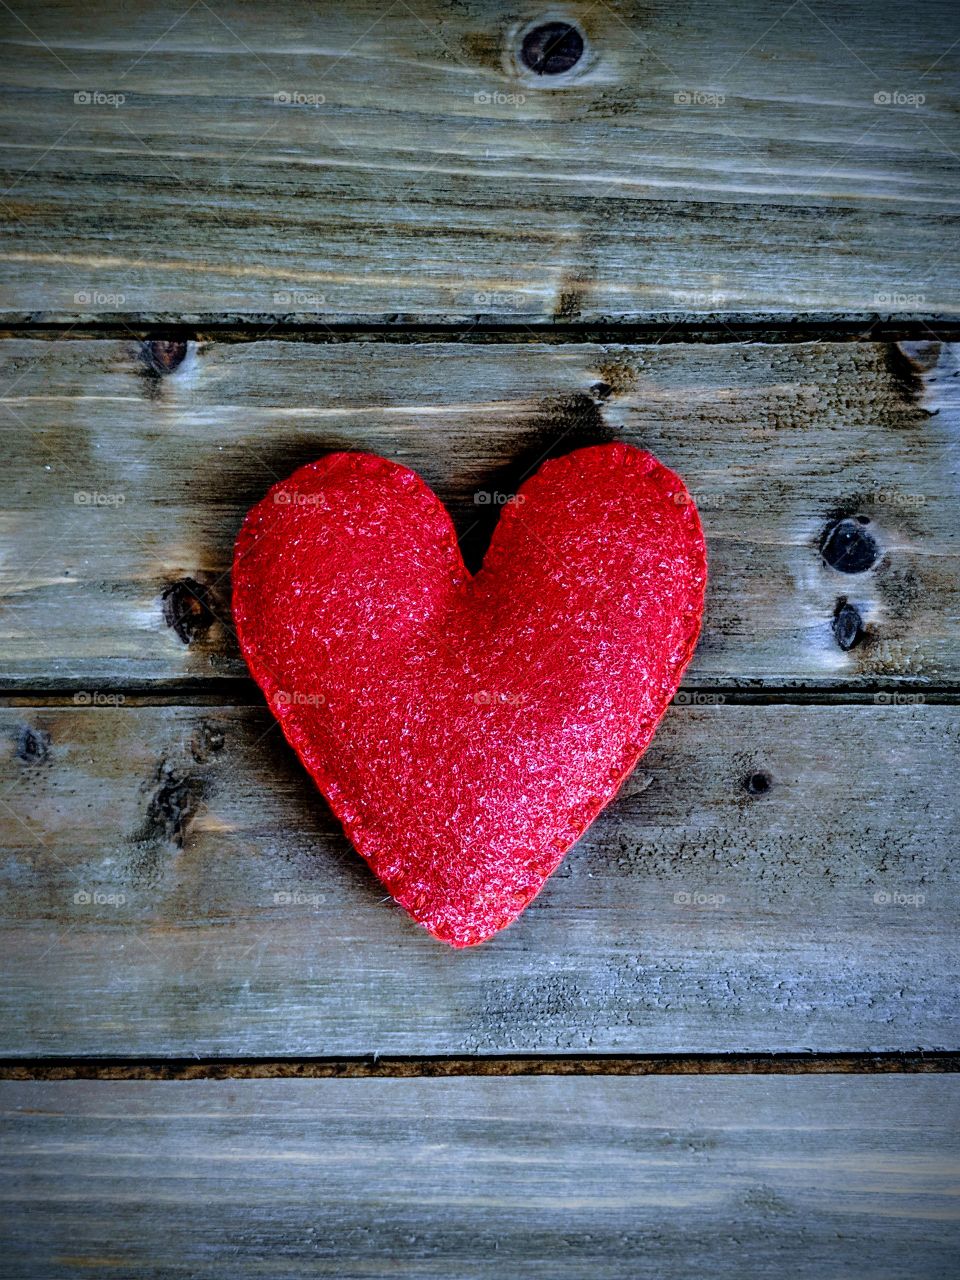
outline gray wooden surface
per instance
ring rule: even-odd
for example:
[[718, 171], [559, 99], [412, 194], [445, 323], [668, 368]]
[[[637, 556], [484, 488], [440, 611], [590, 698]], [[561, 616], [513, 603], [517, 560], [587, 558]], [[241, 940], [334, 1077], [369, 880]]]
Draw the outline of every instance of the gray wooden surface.
[[[234, 539], [244, 513], [276, 481], [329, 449], [356, 448], [384, 454], [419, 470], [451, 508], [471, 567], [476, 567], [506, 495], [547, 453], [622, 438], [652, 451], [683, 475], [701, 510], [708, 541], [710, 580], [704, 632], [686, 680], [693, 685], [873, 687], [878, 680], [922, 686], [956, 683], [960, 667], [960, 347], [932, 342], [624, 346], [253, 342], [192, 344], [171, 373], [157, 373], [157, 355], [130, 341], [67, 338], [0, 341], [0, 512], [9, 551], [0, 568], [3, 603], [2, 684], [72, 690], [202, 681], [246, 674], [230, 624], [228, 573]], [[823, 562], [824, 536], [843, 518], [868, 520], [876, 562], [863, 572], [841, 572]], [[853, 647], [840, 647], [835, 620], [846, 603], [861, 621]], [[184, 582], [200, 585], [204, 608], [171, 609], [171, 592]]]
[[[238, 0], [165, 6], [110, 0], [102, 4], [5, 5], [0, 12], [3, 246], [0, 308], [12, 317], [128, 315], [387, 320], [489, 317], [518, 323], [710, 313], [957, 314], [949, 270], [957, 252], [956, 22], [951, 0], [930, 0], [918, 14], [903, 3], [769, 5], [765, 0], [572, 3], [548, 12], [474, 0], [354, 1], [336, 6], [285, 0], [263, 8]], [[577, 23], [587, 42], [587, 54], [564, 76], [535, 76], [516, 63], [517, 41], [540, 14]]]
[[433, 940], [392, 903], [348, 844], [264, 708], [163, 706], [9, 707], [2, 712], [3, 978], [0, 987], [0, 1055], [231, 1056], [753, 1052], [952, 1049], [960, 1042], [960, 893], [956, 799], [960, 709], [939, 705], [738, 706], [719, 703], [671, 708], [646, 756], [618, 798], [575, 848], [519, 922], [480, 948], [455, 952]]
[[876, 1280], [953, 1280], [960, 1246], [960, 1088], [955, 1077], [823, 1077], [343, 1081], [9, 1084], [0, 1086], [4, 1274], [11, 1280], [89, 1276], [333, 1277], [360, 1280], [375, 1276], [572, 1280], [815, 1277], [840, 1276]]

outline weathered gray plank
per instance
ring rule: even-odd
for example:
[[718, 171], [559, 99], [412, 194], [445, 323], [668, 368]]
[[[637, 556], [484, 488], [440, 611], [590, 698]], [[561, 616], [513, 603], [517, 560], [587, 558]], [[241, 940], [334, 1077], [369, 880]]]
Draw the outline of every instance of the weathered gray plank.
[[561, 11], [587, 38], [587, 54], [564, 76], [536, 76], [517, 65], [515, 52], [526, 22], [538, 17], [483, 0], [419, 0], [416, 6], [359, 0], [320, 9], [310, 0], [254, 6], [235, 0], [190, 5], [175, 14], [146, 0], [70, 1], [1, 11], [4, 250], [0, 307], [19, 314], [151, 313], [382, 319], [566, 319], [706, 312], [956, 313], [957, 50], [954, 5], [947, 0], [925, 3], [922, 22], [903, 4], [789, 5], [773, 11], [765, 0], [572, 3]]
[[953, 1280], [960, 1243], [960, 1085], [955, 1077], [771, 1077], [596, 1079], [50, 1083], [0, 1084], [5, 1273], [10, 1279], [113, 1274], [151, 1278], [211, 1275], [290, 1277], [514, 1277], [685, 1280], [690, 1276], [765, 1277]]
[[[700, 346], [306, 344], [264, 341], [240, 346], [204, 341], [186, 350], [142, 349], [135, 341], [11, 340], [0, 343], [0, 439], [4, 455], [0, 507], [8, 549], [0, 570], [4, 683], [83, 690], [102, 682], [158, 682], [245, 674], [229, 623], [229, 570], [233, 541], [244, 512], [274, 481], [330, 449], [357, 448], [382, 453], [418, 469], [452, 510], [474, 568], [505, 496], [549, 452], [618, 437], [650, 449], [682, 474], [699, 502], [708, 540], [711, 578], [704, 632], [687, 681], [701, 685], [809, 683], [844, 688], [887, 679], [956, 685], [960, 671], [960, 385], [957, 346], [854, 343]], [[865, 517], [878, 548], [876, 563], [865, 572], [838, 572], [820, 556], [825, 533], [841, 517]], [[191, 614], [168, 591], [184, 578], [207, 587], [213, 614]], [[846, 601], [853, 621], [841, 648], [835, 619]], [[168, 624], [188, 613], [179, 635]]]
[[4, 854], [0, 1055], [332, 1055], [957, 1049], [960, 1044], [960, 869], [956, 799], [960, 711], [950, 706], [742, 707], [723, 705], [673, 707], [636, 773], [517, 924], [479, 948], [457, 953], [430, 938], [392, 903], [347, 842], [263, 708], [177, 707], [5, 708], [0, 816]]

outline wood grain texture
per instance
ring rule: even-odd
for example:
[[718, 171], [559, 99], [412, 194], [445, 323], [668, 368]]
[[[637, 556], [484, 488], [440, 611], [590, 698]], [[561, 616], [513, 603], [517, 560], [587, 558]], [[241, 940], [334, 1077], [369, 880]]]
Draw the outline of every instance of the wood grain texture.
[[479, 948], [455, 952], [432, 939], [391, 902], [345, 839], [263, 708], [177, 707], [8, 708], [4, 712], [1, 817], [4, 858], [0, 1056], [275, 1056], [936, 1050], [960, 1048], [957, 778], [960, 712], [950, 706], [729, 706], [673, 707], [635, 774], [518, 923]]
[[953, 1280], [960, 1240], [956, 1185], [960, 1174], [960, 1084], [955, 1077], [773, 1077], [758, 1078], [599, 1080], [404, 1080], [0, 1085], [5, 1274], [11, 1280], [99, 1275], [202, 1276], [218, 1273], [227, 1258], [231, 1276], [366, 1278], [381, 1275], [466, 1280], [523, 1276], [545, 1280], [687, 1280], [689, 1276], [749, 1277]]
[[579, 24], [588, 44], [584, 58], [565, 76], [535, 76], [516, 62], [517, 41], [544, 10], [475, 0], [353, 1], [335, 6], [288, 0], [265, 7], [233, 0], [172, 10], [140, 0], [62, 1], [39, 6], [4, 5], [0, 13], [3, 249], [0, 306], [11, 316], [143, 315], [385, 320], [506, 319], [512, 322], [749, 312], [956, 315], [957, 200], [956, 21], [951, 0], [925, 3], [922, 22], [902, 3], [796, 3], [773, 8], [763, 0], [565, 3], [546, 14]]
[[[0, 569], [4, 685], [78, 690], [216, 679], [246, 674], [230, 625], [229, 571], [233, 542], [244, 513], [278, 479], [330, 449], [364, 449], [418, 469], [451, 509], [469, 565], [476, 569], [506, 495], [550, 453], [617, 438], [648, 448], [684, 477], [700, 508], [708, 540], [710, 579], [704, 632], [687, 680], [697, 686], [863, 688], [881, 681], [957, 687], [960, 670], [960, 347], [948, 344], [807, 343], [788, 345], [687, 346], [249, 343], [158, 346], [119, 341], [12, 339], [0, 343], [0, 439], [4, 454], [0, 506], [7, 551]], [[868, 520], [877, 561], [863, 572], [841, 572], [825, 563], [820, 550], [828, 531], [842, 518]], [[845, 605], [858, 622], [841, 643], [836, 618]]]

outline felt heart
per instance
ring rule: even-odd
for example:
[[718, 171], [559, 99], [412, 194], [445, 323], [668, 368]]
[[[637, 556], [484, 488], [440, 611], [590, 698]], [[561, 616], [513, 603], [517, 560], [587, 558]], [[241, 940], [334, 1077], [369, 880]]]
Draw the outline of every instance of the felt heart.
[[516, 918], [631, 772], [674, 694], [699, 634], [706, 577], [704, 540], [696, 509], [680, 479], [650, 455], [619, 443], [587, 448], [548, 462], [505, 505], [481, 569], [474, 577], [464, 567], [451, 519], [430, 488], [411, 470], [370, 454], [331, 453], [274, 487], [246, 518], [234, 552], [234, 613], [242, 651], [284, 732], [361, 854], [397, 901], [435, 936], [458, 947], [479, 943]]

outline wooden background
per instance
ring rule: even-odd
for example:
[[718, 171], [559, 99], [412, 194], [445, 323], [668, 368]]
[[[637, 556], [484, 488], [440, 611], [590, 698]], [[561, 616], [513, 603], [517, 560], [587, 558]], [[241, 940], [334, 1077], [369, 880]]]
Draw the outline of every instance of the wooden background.
[[[960, 1251], [958, 1220], [960, 609], [960, 320], [957, 301], [958, 25], [953, 6], [712, 0], [512, 6], [474, 1], [153, 5], [14, 2], [0, 6], [0, 635], [1, 1206], [0, 1253], [9, 1276], [666, 1277], [951, 1277]], [[707, 531], [711, 571], [705, 631], [681, 692], [636, 772], [519, 922], [480, 948], [454, 953], [416, 929], [371, 877], [284, 743], [240, 661], [230, 615], [230, 551], [243, 514], [275, 480], [331, 449], [369, 449], [418, 469], [451, 509], [469, 566], [479, 566], [503, 498], [548, 455], [616, 438], [650, 449], [687, 479]], [[573, 24], [585, 50], [569, 71], [537, 75], [518, 52], [543, 20]]]

